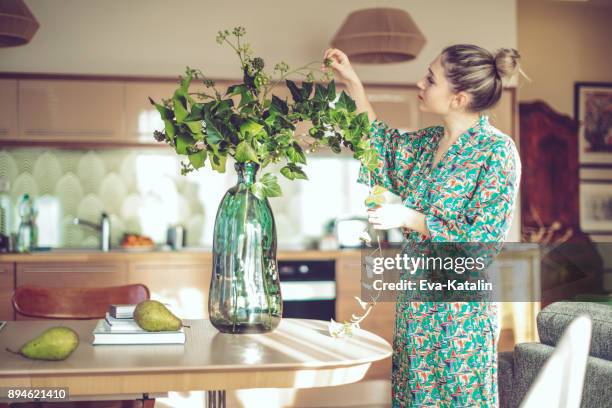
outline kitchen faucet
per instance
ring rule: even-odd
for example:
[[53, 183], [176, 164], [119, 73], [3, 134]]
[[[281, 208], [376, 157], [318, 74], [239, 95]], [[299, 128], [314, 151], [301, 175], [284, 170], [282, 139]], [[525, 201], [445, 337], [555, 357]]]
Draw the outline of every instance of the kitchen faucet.
[[74, 218], [73, 222], [77, 225], [79, 224], [90, 227], [96, 230], [100, 231], [100, 247], [101, 251], [105, 252], [109, 252], [110, 248], [111, 233], [110, 232], [110, 220], [107, 214], [103, 212], [101, 216], [100, 224], [96, 224], [85, 220], [82, 220], [78, 218]]

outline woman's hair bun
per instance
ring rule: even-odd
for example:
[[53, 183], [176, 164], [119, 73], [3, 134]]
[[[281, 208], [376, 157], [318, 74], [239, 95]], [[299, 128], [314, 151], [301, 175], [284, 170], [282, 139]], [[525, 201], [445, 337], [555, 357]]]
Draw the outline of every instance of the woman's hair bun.
[[520, 60], [520, 56], [519, 52], [515, 49], [511, 48], [500, 48], [496, 53], [494, 57], [494, 62], [495, 68], [499, 77], [503, 79], [507, 79], [511, 78], [520, 71], [519, 60]]

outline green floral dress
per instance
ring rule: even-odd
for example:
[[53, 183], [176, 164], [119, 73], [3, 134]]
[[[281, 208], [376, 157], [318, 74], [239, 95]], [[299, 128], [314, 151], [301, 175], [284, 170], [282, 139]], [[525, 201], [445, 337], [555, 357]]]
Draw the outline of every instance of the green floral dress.
[[[404, 230], [406, 242], [472, 242], [503, 243], [508, 232], [520, 177], [521, 166], [519, 157], [512, 139], [489, 124], [486, 116], [481, 116], [478, 124], [459, 137], [432, 170], [433, 157], [444, 131], [443, 127], [432, 127], [412, 132], [404, 132], [389, 128], [382, 122], [374, 120], [371, 130], [372, 146], [377, 149], [381, 159], [378, 168], [370, 174], [363, 166], [357, 181], [382, 186], [403, 198], [405, 205], [425, 214], [429, 237], [415, 231]], [[393, 348], [392, 395], [393, 407], [497, 407], [497, 352], [496, 348], [497, 312], [493, 302], [449, 302], [415, 301], [401, 292], [397, 300]]]

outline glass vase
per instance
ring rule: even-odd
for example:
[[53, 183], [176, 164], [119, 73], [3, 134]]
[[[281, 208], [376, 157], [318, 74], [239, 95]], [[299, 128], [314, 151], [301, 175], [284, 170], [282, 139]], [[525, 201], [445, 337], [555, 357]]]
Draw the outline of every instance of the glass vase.
[[213, 246], [213, 266], [209, 296], [208, 310], [211, 323], [220, 331], [226, 333], [262, 333], [274, 330], [280, 322], [282, 315], [282, 302], [276, 256], [277, 238], [274, 217], [268, 200], [259, 198], [251, 192], [251, 186], [255, 183], [258, 164], [249, 162], [234, 164], [239, 178], [237, 184], [228, 190], [222, 200], [217, 212], [214, 229]]

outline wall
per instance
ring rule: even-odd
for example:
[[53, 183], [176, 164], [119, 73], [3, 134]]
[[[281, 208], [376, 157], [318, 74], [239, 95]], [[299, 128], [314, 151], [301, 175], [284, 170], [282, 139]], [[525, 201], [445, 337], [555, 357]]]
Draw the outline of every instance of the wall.
[[[25, 0], [41, 26], [30, 44], [21, 47], [0, 49], [0, 71], [158, 75], [173, 76], [182, 73], [186, 65], [200, 68], [211, 77], [232, 78], [239, 77], [237, 58], [228, 47], [221, 47], [214, 41], [218, 30], [243, 25], [254, 50], [271, 66], [282, 59], [294, 67], [322, 59], [323, 52], [346, 16], [353, 10], [378, 6], [403, 8], [409, 12], [428, 40], [419, 58], [409, 63], [359, 67], [359, 71], [365, 81], [414, 83], [423, 75], [429, 63], [443, 47], [455, 42], [475, 42], [487, 48], [516, 45], [516, 0], [474, 0], [458, 2], [453, 0], [405, 1], [342, 0], [338, 1], [313, 0], [306, 2], [264, 0], [260, 1], [146, 0]], [[478, 16], [478, 24], [473, 23]]]
[[591, 81], [612, 82], [612, 48], [611, 44], [612, 32], [612, 3], [608, 2], [572, 2], [533, 0], [518, 0], [517, 22], [518, 26], [518, 46], [523, 58], [523, 67], [532, 81], [525, 83], [520, 88], [519, 101], [543, 100], [557, 111], [573, 117], [574, 81]]
[[[13, 213], [10, 221], [12, 232], [17, 230], [19, 219], [17, 212], [20, 198], [24, 192], [35, 198], [39, 236], [39, 246], [62, 247], [98, 247], [99, 235], [95, 230], [72, 223], [75, 217], [97, 222], [102, 211], [108, 212], [111, 222], [111, 238], [113, 246], [118, 245], [125, 232], [140, 233], [149, 236], [157, 243], [165, 243], [167, 226], [181, 224], [187, 228], [187, 246], [212, 246], [213, 227], [218, 205], [227, 189], [236, 184], [236, 172], [228, 161], [226, 174], [213, 173], [209, 166], [187, 176], [180, 176], [180, 159], [172, 152], [155, 148], [135, 150], [121, 149], [90, 151], [64, 149], [16, 148], [0, 150], [0, 177], [10, 180], [10, 197]], [[349, 156], [332, 157], [310, 156], [307, 171], [310, 180], [289, 181], [280, 175], [279, 180], [284, 196], [270, 199], [277, 227], [279, 246], [284, 249], [308, 244], [311, 239], [320, 237], [327, 222], [339, 215], [364, 213], [363, 203], [367, 195], [367, 187], [355, 182], [360, 164]], [[264, 172], [279, 172], [271, 166]]]

